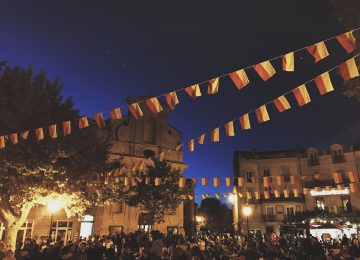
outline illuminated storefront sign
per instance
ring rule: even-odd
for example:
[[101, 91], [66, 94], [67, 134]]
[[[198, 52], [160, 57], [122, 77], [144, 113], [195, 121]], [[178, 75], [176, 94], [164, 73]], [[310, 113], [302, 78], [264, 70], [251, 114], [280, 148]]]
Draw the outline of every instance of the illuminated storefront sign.
[[310, 192], [311, 196], [321, 196], [338, 195], [348, 195], [350, 193], [348, 188], [344, 188], [346, 189], [339, 190], [335, 189], [329, 190], [323, 190], [319, 191], [311, 190]]

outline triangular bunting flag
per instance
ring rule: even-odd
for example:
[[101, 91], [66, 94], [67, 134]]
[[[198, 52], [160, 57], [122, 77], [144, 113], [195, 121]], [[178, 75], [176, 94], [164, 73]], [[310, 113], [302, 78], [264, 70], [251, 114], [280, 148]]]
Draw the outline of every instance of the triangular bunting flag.
[[294, 70], [294, 52], [290, 52], [282, 56], [282, 68], [284, 71], [293, 72]]
[[162, 111], [163, 111], [163, 109], [160, 103], [156, 97], [153, 97], [148, 99], [147, 98], [146, 103], [150, 110], [154, 113], [158, 113]]
[[249, 116], [248, 112], [247, 114], [242, 115], [244, 116], [239, 117], [239, 119], [242, 131], [243, 130], [247, 130], [251, 128], [249, 117]]
[[339, 70], [341, 75], [344, 80], [348, 80], [359, 76], [359, 71], [356, 65], [355, 60], [353, 57], [345, 62], [339, 65]]
[[131, 103], [133, 104], [129, 104], [128, 107], [129, 110], [134, 117], [136, 119], [137, 119], [143, 116], [143, 113], [138, 103]]
[[63, 123], [63, 132], [64, 136], [70, 135], [71, 133], [71, 121], [66, 121], [64, 122]]
[[208, 183], [208, 178], [201, 178], [201, 184], [202, 186], [206, 186]]
[[348, 53], [352, 53], [354, 51], [355, 47], [356, 40], [353, 35], [352, 31], [345, 33], [336, 37], [339, 42], [342, 46]]
[[266, 105], [264, 105], [256, 109], [256, 116], [259, 123], [262, 123], [270, 120], [270, 118], [266, 108]]
[[197, 139], [197, 141], [199, 144], [203, 144], [204, 143], [205, 135], [206, 134], [204, 134], [200, 135]]
[[216, 128], [212, 130], [211, 133], [211, 141], [214, 142], [219, 142], [219, 128]]
[[98, 113], [93, 116], [95, 117], [93, 117], [97, 124], [99, 128], [101, 128], [105, 127], [105, 122], [103, 116], [103, 114], [102, 113]]
[[316, 63], [321, 60], [328, 56], [330, 56], [329, 55], [328, 51], [324, 42], [320, 42], [311, 46], [307, 47], [308, 52], [315, 58], [315, 63]]
[[194, 139], [192, 139], [188, 141], [188, 150], [191, 152], [195, 151], [194, 150]]
[[231, 136], [235, 136], [234, 130], [233, 121], [231, 121], [229, 122], [224, 125], [225, 131], [226, 136], [230, 137]]
[[263, 80], [266, 81], [273, 76], [276, 72], [272, 65], [271, 65], [270, 61], [265, 61], [263, 62], [253, 66], [254, 69]]
[[22, 139], [26, 140], [27, 139], [29, 134], [29, 130], [28, 130], [21, 132], [20, 135]]
[[5, 137], [4, 136], [0, 136], [0, 149], [6, 148], [5, 147]]
[[194, 85], [188, 87], [184, 89], [187, 94], [193, 99], [196, 99], [196, 97], [200, 97], [201, 95], [201, 93], [200, 88], [198, 84]]
[[279, 97], [273, 101], [274, 104], [279, 112], [282, 112], [291, 108], [289, 103], [285, 96], [283, 95]]
[[79, 120], [79, 129], [82, 129], [89, 126], [88, 120], [87, 117], [81, 117]]
[[303, 106], [309, 103], [311, 100], [307, 90], [305, 84], [304, 84], [293, 90], [293, 93], [296, 99], [299, 106]]
[[118, 120], [122, 118], [122, 115], [121, 110], [118, 106], [118, 108], [114, 108], [114, 109], [110, 111], [110, 116], [112, 120]]
[[171, 93], [167, 93], [165, 96], [167, 103], [172, 110], [175, 108], [175, 107], [179, 102], [176, 92], [169, 92]]
[[244, 70], [242, 69], [235, 72], [229, 74], [230, 77], [234, 83], [238, 90], [240, 90], [249, 84], [249, 80]]
[[59, 137], [57, 135], [57, 125], [55, 124], [53, 124], [49, 126], [48, 129], [50, 138], [55, 138]]
[[14, 134], [10, 134], [10, 139], [13, 145], [16, 145], [18, 142], [18, 134], [16, 133], [12, 133]]
[[210, 80], [209, 79], [208, 92], [206, 93], [210, 94], [214, 94], [218, 93], [219, 87], [219, 78], [215, 78]]
[[44, 137], [43, 128], [39, 128], [35, 129], [35, 132], [37, 140], [41, 140], [45, 138]]
[[326, 72], [315, 78], [315, 80], [314, 80], [321, 95], [323, 95], [330, 92], [334, 90], [334, 88], [331, 82], [330, 77], [328, 72]]

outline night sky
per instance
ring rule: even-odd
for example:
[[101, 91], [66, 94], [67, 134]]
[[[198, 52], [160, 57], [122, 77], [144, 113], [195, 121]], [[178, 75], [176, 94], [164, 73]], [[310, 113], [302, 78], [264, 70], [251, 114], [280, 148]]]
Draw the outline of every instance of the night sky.
[[[125, 104], [127, 96], [159, 95], [222, 75], [308, 45], [344, 32], [344, 28], [332, 17], [327, 1], [197, 1], [184, 2], [166, 1], [161, 2], [149, 1], [127, 3], [120, 1], [29, 1], [7, 0], [2, 2], [0, 10], [0, 60], [7, 60], [11, 66], [19, 65], [25, 67], [33, 65], [36, 70], [43, 69], [48, 72], [49, 79], [59, 75], [64, 85], [64, 96], [72, 96], [82, 114], [89, 115]], [[236, 137], [228, 138], [221, 132], [221, 142], [195, 146], [195, 153], [185, 153], [185, 162], [191, 166], [186, 170], [186, 177], [233, 176], [232, 158], [234, 150], [267, 150], [292, 149], [299, 145], [305, 148], [311, 146], [326, 147], [333, 143], [354, 144], [360, 142], [360, 122], [359, 118], [360, 102], [343, 96], [341, 92], [342, 83], [336, 73], [331, 73], [336, 91], [321, 97], [314, 84], [307, 84], [312, 103], [299, 109], [293, 97], [289, 98], [293, 109], [279, 114], [272, 105], [267, 107], [272, 121], [259, 125], [252, 114], [252, 130], [241, 133], [236, 121]], [[247, 73], [251, 83], [243, 91], [238, 91], [228, 78], [221, 79], [219, 94], [210, 96], [206, 95], [193, 102], [186, 94], [179, 94], [180, 103], [170, 115], [170, 122], [182, 132], [184, 142], [229, 121], [296, 87], [350, 57], [334, 39], [327, 45], [331, 56], [314, 65], [312, 56], [305, 51], [296, 53], [295, 73], [282, 72], [280, 60], [272, 62], [278, 73], [265, 84], [251, 68]], [[230, 192], [225, 188], [198, 188], [197, 193]], [[202, 84], [203, 94], [208, 84]]]

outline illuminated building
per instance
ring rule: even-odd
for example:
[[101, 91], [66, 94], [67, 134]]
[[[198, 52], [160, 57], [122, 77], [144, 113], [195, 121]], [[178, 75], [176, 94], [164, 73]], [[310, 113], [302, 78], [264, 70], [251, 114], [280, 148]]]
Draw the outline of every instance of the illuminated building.
[[[359, 174], [358, 170], [360, 166], [360, 147], [345, 147], [336, 143], [326, 150], [320, 150], [316, 148], [263, 152], [254, 151], [248, 152], [235, 151], [234, 156], [234, 177], [243, 177], [244, 183], [241, 188], [237, 185], [238, 198], [233, 204], [235, 230], [244, 232], [246, 219], [242, 216], [241, 208], [247, 203], [253, 209], [253, 213], [250, 217], [250, 230], [257, 230], [270, 233], [274, 232], [279, 234], [282, 228], [286, 228], [285, 221], [300, 212], [308, 211], [321, 210], [340, 215], [360, 208], [360, 191], [350, 192], [349, 182], [349, 173], [358, 178]], [[333, 173], [340, 173], [341, 185], [335, 182]], [[269, 177], [270, 184], [264, 185], [264, 177]], [[253, 197], [249, 200], [245, 194], [251, 192]], [[303, 188], [308, 189], [309, 193], [303, 196]], [[259, 199], [254, 197], [255, 192], [261, 195]], [[264, 198], [264, 192], [268, 192], [270, 197]], [[294, 190], [300, 193], [295, 197]], [[286, 196], [285, 191], [290, 191]], [[276, 191], [280, 195], [275, 195]], [[278, 182], [279, 177], [282, 181]]]

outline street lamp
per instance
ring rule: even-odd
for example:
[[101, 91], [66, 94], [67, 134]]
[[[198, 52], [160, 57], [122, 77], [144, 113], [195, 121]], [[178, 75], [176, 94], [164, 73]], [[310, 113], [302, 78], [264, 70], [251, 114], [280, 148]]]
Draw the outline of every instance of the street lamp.
[[51, 214], [50, 224], [49, 233], [49, 240], [50, 238], [52, 243], [51, 233], [51, 229], [53, 220], [53, 216], [60, 208], [61, 210], [62, 205], [61, 201], [58, 199], [50, 199], [47, 203], [47, 208], [48, 210]]
[[246, 206], [243, 207], [242, 211], [245, 217], [246, 216], [247, 218], [247, 233], [249, 233], [249, 217], [252, 213], [252, 208], [246, 205]]

